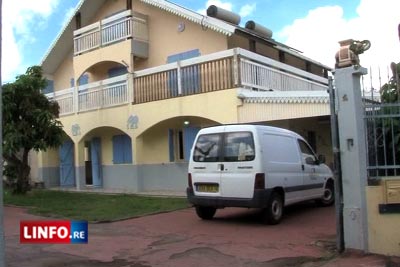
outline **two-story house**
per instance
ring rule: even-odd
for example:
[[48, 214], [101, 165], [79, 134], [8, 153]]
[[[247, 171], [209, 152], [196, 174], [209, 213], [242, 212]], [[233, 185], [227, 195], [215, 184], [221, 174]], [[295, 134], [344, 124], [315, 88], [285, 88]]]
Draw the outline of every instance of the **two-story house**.
[[165, 0], [83, 0], [79, 4], [72, 18], [64, 27], [43, 59], [41, 65], [48, 81], [47, 96], [59, 102], [61, 114], [60, 119], [65, 128], [65, 143], [58, 149], [37, 154], [38, 170], [34, 175], [48, 187], [100, 188], [108, 191], [133, 192], [159, 190], [183, 191], [186, 187], [187, 163], [194, 137], [200, 128], [220, 124], [243, 123], [259, 123], [278, 126], [293, 130], [304, 136], [319, 153], [326, 155], [329, 162], [331, 154], [327, 75], [329, 68], [304, 56], [298, 51], [275, 41], [269, 30], [251, 21], [244, 28], [238, 25], [237, 16], [217, 8], [215, 14], [205, 16]]

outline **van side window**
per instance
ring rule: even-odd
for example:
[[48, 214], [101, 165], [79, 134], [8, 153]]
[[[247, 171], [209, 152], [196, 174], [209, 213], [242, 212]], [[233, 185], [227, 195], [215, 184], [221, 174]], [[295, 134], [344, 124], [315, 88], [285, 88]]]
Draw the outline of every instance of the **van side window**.
[[224, 155], [224, 159], [223, 161], [227, 162], [246, 161], [250, 161], [254, 160], [255, 156], [254, 143], [252, 134], [249, 132], [234, 132], [230, 133], [226, 133], [225, 138]]
[[303, 159], [304, 162], [307, 162], [307, 158], [313, 160], [311, 161], [316, 162], [316, 158], [314, 153], [311, 148], [310, 148], [308, 144], [307, 144], [303, 141], [302, 140], [298, 140], [299, 144]]
[[218, 153], [220, 144], [221, 142], [221, 135], [219, 134], [207, 134], [203, 135], [200, 135], [198, 138], [196, 143], [194, 147], [193, 158], [194, 162], [217, 162], [219, 159]]

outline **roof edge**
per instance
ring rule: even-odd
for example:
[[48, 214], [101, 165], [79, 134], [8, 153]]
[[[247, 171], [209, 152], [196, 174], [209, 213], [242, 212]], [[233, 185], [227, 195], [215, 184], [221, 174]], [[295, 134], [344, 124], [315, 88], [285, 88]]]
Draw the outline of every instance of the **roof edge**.
[[40, 66], [42, 66], [45, 61], [52, 51], [65, 31], [71, 23], [74, 17], [80, 9], [86, 0], [80, 0], [76, 6], [74, 11], [72, 14], [72, 15], [66, 22], [61, 29], [58, 34], [55, 38], [50, 46], [42, 58], [41, 63], [40, 61]]
[[217, 32], [230, 36], [234, 33], [237, 27], [233, 26], [228, 23], [208, 16], [202, 15], [196, 12], [186, 8], [170, 2], [163, 0], [140, 0], [140, 1], [150, 5], [154, 6], [171, 13], [182, 17], [188, 20], [198, 24], [204, 27], [209, 28]]

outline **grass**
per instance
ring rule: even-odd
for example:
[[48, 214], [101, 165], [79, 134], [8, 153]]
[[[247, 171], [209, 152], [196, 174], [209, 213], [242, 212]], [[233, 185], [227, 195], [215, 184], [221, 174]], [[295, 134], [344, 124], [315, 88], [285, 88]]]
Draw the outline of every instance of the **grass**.
[[115, 195], [98, 194], [43, 190], [34, 190], [24, 195], [13, 195], [6, 191], [4, 193], [4, 203], [6, 204], [27, 207], [29, 212], [33, 214], [55, 218], [71, 219], [78, 220], [85, 220], [90, 222], [103, 221], [111, 221], [150, 214], [175, 210], [185, 208], [189, 206], [185, 198], [179, 198], [151, 197], [121, 194]]

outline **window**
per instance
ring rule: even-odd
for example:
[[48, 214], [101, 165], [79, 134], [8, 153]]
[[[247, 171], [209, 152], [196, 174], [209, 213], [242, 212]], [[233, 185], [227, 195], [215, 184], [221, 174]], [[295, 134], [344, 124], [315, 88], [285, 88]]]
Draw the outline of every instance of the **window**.
[[[199, 137], [194, 148], [193, 160], [197, 162], [219, 162], [221, 161], [228, 162], [251, 161], [255, 159], [255, 153], [253, 137], [250, 132], [230, 132], [232, 133], [220, 134], [216, 133], [214, 134], [207, 134], [199, 136]], [[223, 144], [223, 148], [221, 149], [222, 144]]]
[[316, 132], [312, 131], [308, 131], [307, 134], [307, 139], [306, 139], [308, 143], [311, 147], [314, 150], [312, 151], [317, 151], [317, 141]]
[[207, 134], [205, 135], [201, 135], [198, 139], [194, 148], [193, 156], [193, 160], [197, 162], [217, 162], [219, 159], [219, 149], [221, 142], [221, 135], [219, 134]]
[[116, 164], [127, 164], [132, 163], [132, 149], [131, 138], [127, 135], [116, 135], [112, 137], [113, 149], [113, 163]]
[[108, 77], [110, 78], [115, 77], [126, 74], [127, 72], [127, 67], [114, 67], [116, 68], [112, 68], [108, 70]]
[[224, 156], [224, 161], [228, 162], [245, 161], [250, 161], [254, 160], [255, 156], [254, 144], [252, 134], [249, 132], [236, 132], [234, 133], [228, 133], [225, 135]]
[[53, 93], [54, 91], [54, 81], [50, 80], [45, 80], [47, 81], [47, 85], [46, 86], [42, 91], [43, 94]]
[[298, 140], [299, 144], [303, 159], [306, 163], [306, 159], [311, 157], [312, 161], [316, 162], [316, 158], [314, 153], [313, 151], [308, 144], [301, 140]]

